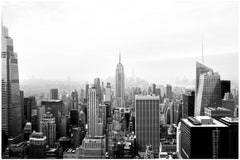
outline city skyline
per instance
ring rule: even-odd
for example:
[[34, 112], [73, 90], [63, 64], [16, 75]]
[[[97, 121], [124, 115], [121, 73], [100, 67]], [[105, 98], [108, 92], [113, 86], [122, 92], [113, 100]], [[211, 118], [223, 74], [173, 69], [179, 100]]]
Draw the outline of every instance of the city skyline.
[[[2, 20], [4, 25], [8, 27], [11, 37], [14, 37], [14, 45], [19, 57], [19, 69], [20, 81], [24, 79], [39, 78], [53, 80], [59, 79], [63, 80], [69, 77], [73, 80], [89, 81], [95, 77], [106, 78], [110, 76], [114, 77], [115, 71], [114, 67], [118, 61], [118, 52], [121, 50], [126, 77], [130, 77], [134, 74], [135, 77], [140, 77], [152, 83], [172, 83], [176, 81], [177, 77], [182, 78], [194, 79], [195, 70], [193, 70], [196, 61], [201, 62], [202, 57], [202, 33], [203, 35], [203, 44], [204, 60], [205, 64], [221, 74], [223, 79], [238, 81], [238, 49], [237, 8], [236, 1], [204, 2], [180, 2], [176, 3], [166, 2], [158, 2], [152, 1], [146, 4], [142, 1], [138, 2], [130, 2], [122, 1], [116, 4], [109, 1], [104, 1], [100, 4], [95, 2], [96, 6], [87, 2], [69, 1], [60, 1], [56, 3], [56, 1], [22, 1], [3, 1], [2, 8]], [[86, 67], [92, 64], [99, 67], [89, 68], [86, 72]], [[162, 16], [164, 12], [167, 16]], [[64, 28], [67, 32], [62, 32]], [[108, 63], [103, 63], [106, 59]], [[53, 66], [53, 60], [56, 61]], [[159, 74], [150, 74], [154, 72]]]

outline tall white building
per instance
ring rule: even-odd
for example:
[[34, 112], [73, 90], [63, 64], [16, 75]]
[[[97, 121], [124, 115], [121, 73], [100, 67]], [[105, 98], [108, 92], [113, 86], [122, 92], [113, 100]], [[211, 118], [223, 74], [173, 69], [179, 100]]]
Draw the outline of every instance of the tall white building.
[[203, 116], [204, 114], [204, 108], [209, 107], [217, 107], [221, 106], [221, 86], [220, 75], [217, 73], [209, 72], [200, 75], [199, 84], [196, 102], [195, 105], [196, 103], [194, 114], [195, 116], [199, 116], [199, 115]]
[[119, 53], [119, 62], [116, 69], [115, 82], [115, 90], [116, 106], [118, 108], [122, 108], [126, 107], [124, 105], [124, 97], [125, 83], [124, 72], [124, 68], [121, 62], [121, 56]]
[[88, 89], [88, 108], [87, 112], [88, 114], [87, 118], [88, 116], [87, 122], [88, 120], [88, 134], [93, 136], [96, 135], [97, 132], [96, 129], [97, 128], [96, 125], [98, 121], [98, 105], [99, 105], [98, 103], [97, 92], [95, 87], [93, 87]]
[[2, 111], [1, 118], [2, 116], [2, 131], [6, 131], [5, 132], [8, 136], [8, 138], [9, 144], [14, 143], [18, 143], [22, 141], [23, 140], [22, 127], [22, 119], [20, 99], [19, 81], [18, 64], [18, 60], [17, 53], [14, 52], [13, 39], [9, 37], [8, 33], [8, 29], [4, 26], [2, 26], [2, 46], [1, 50], [2, 72], [1, 77], [2, 87], [2, 91], [1, 89], [2, 97], [2, 101], [1, 105]]

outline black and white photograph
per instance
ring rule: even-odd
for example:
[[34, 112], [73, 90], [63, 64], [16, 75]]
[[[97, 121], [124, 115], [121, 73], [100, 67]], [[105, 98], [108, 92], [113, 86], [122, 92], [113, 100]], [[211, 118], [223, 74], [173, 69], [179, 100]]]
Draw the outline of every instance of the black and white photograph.
[[1, 134], [1, 159], [239, 159], [239, 23], [239, 9], [240, 5], [238, 0], [1, 0]]

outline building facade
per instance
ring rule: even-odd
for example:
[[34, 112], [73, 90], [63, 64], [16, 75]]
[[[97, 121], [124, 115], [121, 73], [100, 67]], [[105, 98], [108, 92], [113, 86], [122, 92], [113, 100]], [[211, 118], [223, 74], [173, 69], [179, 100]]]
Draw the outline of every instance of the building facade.
[[40, 123], [40, 132], [42, 132], [44, 136], [48, 137], [47, 138], [47, 145], [52, 146], [53, 146], [53, 145], [56, 141], [56, 126], [55, 119], [51, 113], [47, 112], [44, 116], [44, 117]]
[[119, 108], [123, 108], [124, 106], [124, 99], [125, 85], [125, 81], [124, 68], [121, 62], [121, 55], [119, 55], [119, 62], [116, 69], [115, 82], [115, 93], [116, 107]]
[[204, 108], [209, 107], [217, 107], [221, 106], [221, 90], [220, 75], [217, 73], [209, 72], [201, 75], [200, 75], [198, 91], [197, 96], [195, 109], [194, 114], [195, 116], [204, 115]]
[[29, 140], [30, 142], [29, 154], [29, 158], [37, 158], [42, 159], [40, 158], [44, 159], [46, 156], [46, 142], [47, 144], [46, 136], [44, 136], [42, 132], [33, 132], [30, 136]]
[[88, 134], [93, 136], [96, 135], [97, 131], [96, 128], [96, 124], [98, 121], [98, 107], [99, 105], [97, 96], [97, 92], [95, 87], [93, 87], [89, 89], [88, 96], [89, 100], [88, 98], [88, 108], [87, 112], [88, 114], [87, 118], [88, 117], [87, 121], [88, 127]]
[[158, 154], [159, 152], [159, 148], [160, 136], [159, 138], [160, 132], [160, 117], [159, 96], [144, 96], [136, 95], [135, 98], [135, 111], [136, 113], [135, 128], [138, 150], [144, 152], [146, 148], [146, 145], [152, 145], [154, 154]]
[[2, 50], [1, 54], [2, 64], [2, 128], [8, 136], [9, 138], [9, 143], [17, 143], [22, 141], [23, 139], [22, 128], [22, 116], [21, 111], [20, 96], [19, 83], [18, 62], [17, 53], [14, 52], [13, 41], [13, 39], [8, 36], [8, 29], [4, 26], [2, 26]]
[[50, 89], [50, 100], [58, 100], [58, 89]]
[[195, 117], [189, 117], [186, 119], [182, 119], [180, 129], [181, 133], [180, 137], [181, 137], [180, 143], [181, 143], [180, 153], [182, 158], [185, 159], [196, 159], [194, 158], [201, 159], [224, 159], [228, 158], [227, 150], [229, 146], [225, 145], [228, 144], [228, 139], [226, 138], [228, 135], [228, 126], [210, 117], [206, 116], [197, 116]]

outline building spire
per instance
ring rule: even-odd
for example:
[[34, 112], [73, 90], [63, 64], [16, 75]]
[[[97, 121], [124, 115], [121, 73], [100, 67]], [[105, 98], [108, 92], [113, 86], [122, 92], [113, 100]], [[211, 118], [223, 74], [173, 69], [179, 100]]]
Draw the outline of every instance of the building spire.
[[121, 51], [119, 49], [119, 63], [121, 63]]

